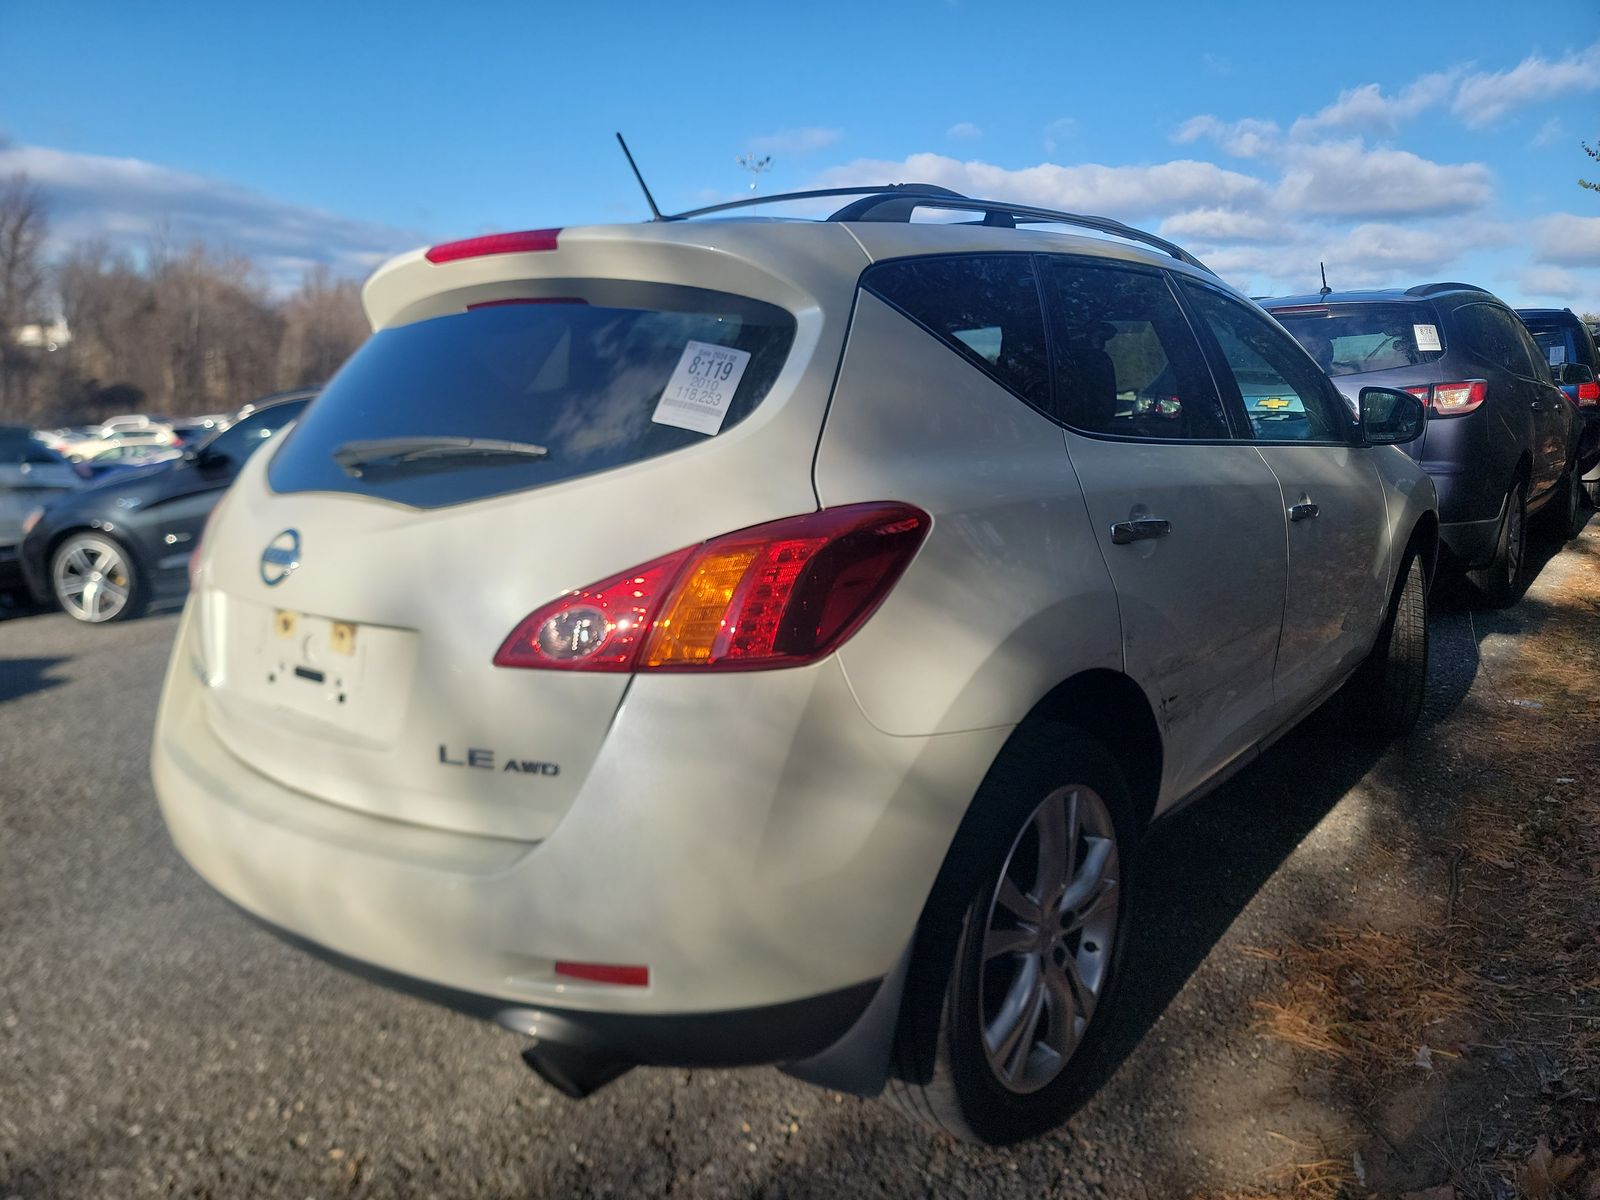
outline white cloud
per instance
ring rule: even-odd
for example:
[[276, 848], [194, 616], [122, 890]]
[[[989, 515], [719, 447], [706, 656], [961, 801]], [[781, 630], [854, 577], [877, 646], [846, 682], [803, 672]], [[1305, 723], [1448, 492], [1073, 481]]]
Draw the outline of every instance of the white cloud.
[[1585, 281], [1578, 273], [1554, 266], [1532, 266], [1523, 270], [1514, 278], [1524, 294], [1531, 297], [1560, 299], [1564, 303], [1570, 303], [1570, 298], [1584, 289]]
[[932, 183], [970, 195], [1071, 210], [1127, 217], [1169, 214], [1204, 204], [1249, 207], [1266, 201], [1267, 187], [1261, 180], [1207, 162], [1180, 160], [1154, 165], [1112, 167], [1098, 164], [1064, 166], [1048, 163], [1014, 170], [979, 161], [961, 161], [941, 154], [913, 154], [903, 161], [859, 160], [827, 170], [813, 184], [818, 187], [900, 182]]
[[1530, 141], [1531, 147], [1540, 148], [1549, 146], [1564, 134], [1564, 127], [1560, 117], [1551, 117], [1543, 123]]
[[125, 249], [144, 250], [158, 235], [180, 244], [198, 239], [253, 257], [276, 286], [292, 286], [308, 263], [323, 263], [345, 275], [363, 275], [388, 256], [426, 241], [424, 234], [344, 217], [328, 211], [281, 201], [230, 183], [133, 159], [74, 153], [43, 147], [19, 145], [0, 149], [0, 174], [24, 171], [45, 194], [52, 237], [59, 244], [97, 236]]
[[1049, 123], [1044, 129], [1042, 134], [1044, 147], [1047, 153], [1053, 153], [1058, 147], [1060, 143], [1070, 139], [1074, 136], [1078, 128], [1077, 121], [1070, 117], [1061, 117]]
[[975, 140], [982, 137], [983, 131], [979, 126], [971, 122], [963, 121], [951, 126], [946, 132], [946, 138], [958, 140]]
[[1209, 113], [1191, 118], [1180, 125], [1173, 135], [1173, 140], [1180, 144], [1188, 144], [1204, 138], [1214, 141], [1228, 153], [1238, 157], [1255, 158], [1270, 155], [1278, 149], [1281, 142], [1281, 128], [1273, 121], [1248, 118], [1233, 122], [1225, 122]]
[[1417, 216], [1469, 211], [1487, 204], [1493, 196], [1493, 178], [1488, 168], [1480, 163], [1440, 164], [1399, 149], [1366, 149], [1359, 140], [1298, 145], [1289, 152], [1284, 174], [1276, 192], [1279, 205], [1288, 212], [1353, 218], [1407, 215]]
[[750, 149], [759, 154], [803, 154], [813, 152], [835, 144], [844, 136], [842, 130], [816, 127], [806, 127], [781, 131], [752, 138], [749, 143]]
[[1447, 101], [1460, 74], [1459, 69], [1423, 75], [1393, 96], [1385, 96], [1378, 84], [1373, 83], [1342, 91], [1336, 101], [1311, 116], [1298, 118], [1291, 127], [1291, 136], [1298, 139], [1309, 138], [1325, 130], [1348, 130], [1388, 134], [1396, 132], [1400, 122], [1414, 118], [1423, 111]]
[[1600, 266], [1600, 217], [1586, 217], [1563, 213], [1547, 215], [1537, 223], [1536, 232], [1537, 260], [1542, 263], [1565, 266]]
[[1179, 213], [1165, 220], [1160, 227], [1161, 236], [1182, 242], [1185, 238], [1210, 243], [1241, 242], [1283, 242], [1289, 239], [1292, 228], [1283, 220], [1261, 214], [1220, 207], [1203, 207]]
[[1505, 71], [1472, 74], [1461, 81], [1452, 108], [1467, 125], [1475, 128], [1493, 124], [1513, 109], [1536, 102], [1600, 88], [1600, 41], [1555, 61], [1534, 55]]

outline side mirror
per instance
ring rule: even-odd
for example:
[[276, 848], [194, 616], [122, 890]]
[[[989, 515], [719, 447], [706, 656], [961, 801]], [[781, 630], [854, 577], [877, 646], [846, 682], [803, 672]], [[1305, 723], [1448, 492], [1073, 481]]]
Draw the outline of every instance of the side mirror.
[[1562, 365], [1558, 382], [1563, 385], [1577, 385], [1590, 384], [1596, 382], [1594, 370], [1583, 364], [1569, 362]]
[[1408, 392], [1382, 387], [1363, 387], [1359, 394], [1360, 427], [1364, 443], [1370, 445], [1397, 445], [1411, 442], [1422, 435], [1426, 420], [1426, 411], [1420, 399]]
[[215, 470], [227, 466], [231, 461], [229, 455], [210, 449], [201, 449], [194, 452], [194, 462], [201, 470]]

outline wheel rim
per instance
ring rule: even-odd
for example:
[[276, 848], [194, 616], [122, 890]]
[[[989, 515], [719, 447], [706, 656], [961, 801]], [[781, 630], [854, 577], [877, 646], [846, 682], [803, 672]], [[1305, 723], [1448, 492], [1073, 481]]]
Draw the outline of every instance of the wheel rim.
[[128, 602], [131, 578], [122, 552], [112, 544], [98, 539], [79, 539], [68, 543], [57, 555], [53, 569], [55, 592], [64, 610], [77, 619], [93, 623], [110, 620], [122, 612]]
[[1507, 581], [1514, 585], [1519, 578], [1524, 551], [1522, 494], [1519, 488], [1510, 498], [1507, 520], [1508, 540], [1506, 554]]
[[983, 1047], [993, 1075], [1004, 1088], [1019, 1095], [1037, 1091], [1058, 1077], [1080, 1044], [1108, 979], [1119, 914], [1119, 866], [1114, 824], [1104, 800], [1088, 786], [1076, 785], [1055, 790], [1038, 806], [1013, 843], [1002, 870], [985, 926], [978, 995]]

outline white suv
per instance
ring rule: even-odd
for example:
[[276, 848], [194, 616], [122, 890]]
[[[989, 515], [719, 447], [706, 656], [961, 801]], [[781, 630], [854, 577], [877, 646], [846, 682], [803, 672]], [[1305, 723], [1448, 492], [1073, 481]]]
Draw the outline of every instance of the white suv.
[[[1370, 388], [1359, 422], [1293, 338], [1176, 246], [1119, 224], [902, 186], [869, 190], [830, 220], [682, 220], [494, 235], [407, 253], [378, 270], [364, 291], [375, 332], [279, 444], [252, 460], [212, 516], [165, 686], [152, 755], [159, 802], [181, 853], [222, 893], [305, 946], [533, 1037], [529, 1065], [574, 1097], [639, 1064], [774, 1064], [833, 1088], [898, 1094], [907, 1109], [963, 1137], [1009, 1142], [1059, 1123], [1072, 1106], [1071, 1058], [1101, 1026], [1124, 933], [1128, 872], [1148, 824], [1218, 783], [1349, 680], [1350, 708], [1390, 732], [1417, 720], [1426, 665], [1424, 603], [1438, 529], [1431, 482], [1393, 443], [1417, 436], [1423, 411], [1408, 394]], [[1063, 234], [1064, 222], [1124, 239]]]

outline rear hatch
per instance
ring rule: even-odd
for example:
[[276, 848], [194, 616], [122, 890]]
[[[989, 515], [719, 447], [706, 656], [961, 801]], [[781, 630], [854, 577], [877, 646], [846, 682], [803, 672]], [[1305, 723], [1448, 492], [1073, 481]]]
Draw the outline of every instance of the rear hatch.
[[817, 507], [809, 472], [862, 254], [841, 229], [696, 227], [562, 231], [557, 249], [432, 263], [419, 253], [393, 263], [368, 284], [367, 303], [380, 329], [336, 376], [281, 443], [250, 461], [207, 532], [196, 599], [211, 728], [238, 758], [285, 785], [327, 801], [429, 826], [522, 839], [546, 837], [581, 787], [628, 687], [628, 675], [495, 667], [494, 654], [526, 614], [555, 598], [719, 533]]
[[[1362, 387], [1375, 386], [1404, 389], [1424, 387], [1444, 379], [1436, 365], [1446, 352], [1445, 330], [1433, 305], [1425, 301], [1366, 301], [1320, 305], [1298, 305], [1268, 309], [1330, 376], [1354, 413]], [[1413, 459], [1422, 460], [1426, 431], [1422, 437], [1402, 447]]]

